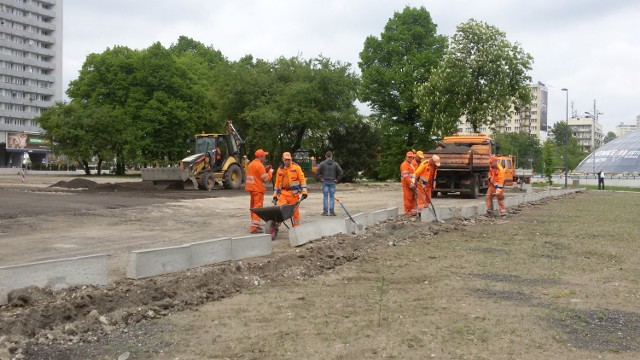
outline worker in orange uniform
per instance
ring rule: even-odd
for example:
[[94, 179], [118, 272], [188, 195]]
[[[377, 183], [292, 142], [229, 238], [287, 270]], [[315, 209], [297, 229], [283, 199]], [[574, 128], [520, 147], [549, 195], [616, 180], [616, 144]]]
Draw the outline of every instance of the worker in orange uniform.
[[[297, 204], [301, 193], [302, 199], [306, 199], [308, 195], [306, 180], [303, 171], [300, 166], [293, 162], [290, 152], [284, 152], [282, 156], [283, 163], [279, 167], [276, 174], [276, 179], [274, 187], [273, 200], [277, 205], [290, 204]], [[292, 222], [294, 227], [300, 225], [300, 215], [299, 210], [297, 206], [292, 217]]]
[[500, 217], [505, 219], [506, 215], [504, 196], [505, 169], [498, 163], [498, 158], [493, 155], [490, 159], [489, 177], [488, 179], [489, 187], [487, 193], [486, 200], [487, 208], [486, 212], [487, 216], [491, 216], [493, 212], [493, 198], [496, 197], [498, 204]]
[[411, 151], [407, 151], [405, 161], [400, 165], [401, 181], [403, 191], [404, 207], [404, 215], [416, 215], [416, 209], [417, 205], [414, 176], [415, 168], [413, 164], [414, 158], [414, 153]]
[[[265, 195], [266, 189], [264, 183], [269, 182], [272, 178], [273, 170], [270, 165], [264, 167], [265, 158], [269, 153], [261, 149], [259, 149], [254, 152], [255, 157], [253, 161], [250, 162], [246, 169], [245, 190], [250, 193], [250, 209], [263, 207], [264, 193]], [[250, 233], [259, 233], [264, 232], [260, 225], [261, 225], [261, 217], [250, 211], [251, 219]]]
[[412, 163], [415, 169], [417, 169], [424, 159], [424, 155], [422, 151], [413, 151], [414, 153], [414, 160]]
[[430, 158], [423, 157], [423, 160], [414, 173], [414, 177], [416, 180], [417, 204], [417, 211], [419, 212], [423, 209], [427, 208], [431, 203], [431, 197], [432, 191], [435, 186], [435, 179], [437, 174], [437, 170], [440, 165], [440, 159], [438, 155], [434, 155]]

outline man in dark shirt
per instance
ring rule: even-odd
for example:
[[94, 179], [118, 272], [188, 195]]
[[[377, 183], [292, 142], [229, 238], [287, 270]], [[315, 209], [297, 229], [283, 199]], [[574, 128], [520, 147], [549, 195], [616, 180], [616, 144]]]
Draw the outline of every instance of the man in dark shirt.
[[335, 202], [334, 197], [336, 189], [336, 184], [342, 179], [343, 171], [339, 164], [332, 159], [333, 156], [331, 151], [326, 151], [325, 156], [326, 160], [322, 161], [316, 170], [316, 179], [322, 182], [323, 198], [323, 216], [336, 216], [334, 209]]

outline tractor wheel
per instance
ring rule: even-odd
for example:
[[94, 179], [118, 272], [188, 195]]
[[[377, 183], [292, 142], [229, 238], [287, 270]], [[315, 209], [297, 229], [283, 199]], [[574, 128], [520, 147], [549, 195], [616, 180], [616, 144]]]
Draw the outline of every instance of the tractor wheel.
[[242, 180], [243, 176], [241, 168], [236, 164], [229, 166], [224, 175], [224, 187], [227, 189], [240, 189], [242, 184]]
[[207, 171], [207, 172], [202, 173], [198, 186], [199, 189], [209, 191], [213, 189], [215, 184], [215, 180], [213, 175], [212, 173]]
[[264, 229], [264, 233], [270, 235], [272, 241], [274, 240], [278, 233], [278, 226], [275, 221], [271, 220], [268, 220]]

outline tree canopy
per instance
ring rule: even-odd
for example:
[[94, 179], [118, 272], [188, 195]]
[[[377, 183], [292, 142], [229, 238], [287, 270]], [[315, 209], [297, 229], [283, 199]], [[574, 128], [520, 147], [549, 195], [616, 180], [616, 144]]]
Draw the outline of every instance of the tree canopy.
[[359, 91], [360, 100], [369, 104], [375, 114], [370, 118], [388, 131], [383, 140], [383, 149], [381, 175], [387, 177], [399, 174], [397, 166], [406, 151], [420, 144], [425, 144], [434, 140], [431, 136], [432, 124], [424, 124], [418, 113], [418, 104], [416, 100], [416, 87], [429, 79], [432, 69], [439, 65], [446, 49], [447, 41], [445, 36], [436, 34], [437, 26], [433, 23], [430, 13], [423, 7], [418, 8], [406, 7], [402, 12], [395, 12], [393, 16], [387, 23], [379, 38], [374, 36], [367, 37], [360, 55], [359, 67], [362, 73], [362, 84]]
[[472, 19], [458, 26], [450, 42], [449, 47], [440, 66], [434, 71], [428, 82], [420, 88], [418, 98], [422, 115], [445, 135], [455, 131], [458, 122], [463, 119], [473, 126], [474, 133], [483, 125], [491, 127], [501, 120], [510, 116], [510, 111], [515, 104], [516, 111], [520, 107], [530, 103], [531, 97], [529, 86], [531, 79], [527, 72], [531, 69], [533, 58], [521, 48], [520, 44], [508, 41], [504, 32], [489, 24]]

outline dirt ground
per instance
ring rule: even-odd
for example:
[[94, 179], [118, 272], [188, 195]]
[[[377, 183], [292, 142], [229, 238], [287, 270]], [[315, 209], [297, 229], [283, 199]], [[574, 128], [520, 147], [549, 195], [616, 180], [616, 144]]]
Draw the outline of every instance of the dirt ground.
[[[134, 281], [123, 279], [115, 268], [111, 268], [112, 284], [104, 287], [81, 287], [54, 292], [37, 288], [11, 292], [9, 306], [0, 307], [0, 359], [204, 359], [208, 358], [285, 359], [437, 358], [444, 359], [640, 359], [640, 265], [637, 254], [637, 238], [640, 233], [637, 217], [639, 193], [589, 192], [519, 207], [510, 214], [507, 224], [479, 217], [476, 221], [449, 221], [445, 224], [423, 224], [407, 217], [372, 227], [362, 236], [342, 235], [322, 239], [297, 249], [289, 248], [286, 236], [275, 242], [272, 256], [205, 267], [176, 274]], [[2, 264], [20, 259], [106, 251], [110, 256], [110, 267], [130, 249], [194, 241], [193, 234], [203, 232], [202, 220], [209, 217], [208, 232], [197, 240], [220, 236], [221, 223], [230, 235], [246, 233], [245, 195], [240, 192], [163, 193], [138, 189], [129, 191], [67, 190], [9, 184], [1, 187], [0, 235]], [[400, 205], [398, 184], [378, 184], [369, 186], [344, 185], [340, 194], [353, 212]], [[319, 217], [321, 196], [311, 194], [302, 221]], [[448, 204], [475, 201], [452, 198], [436, 200]], [[20, 198], [41, 205], [19, 209]], [[29, 253], [41, 241], [40, 255]], [[7, 197], [14, 199], [10, 210], [5, 207]], [[42, 209], [59, 207], [57, 213]]]

